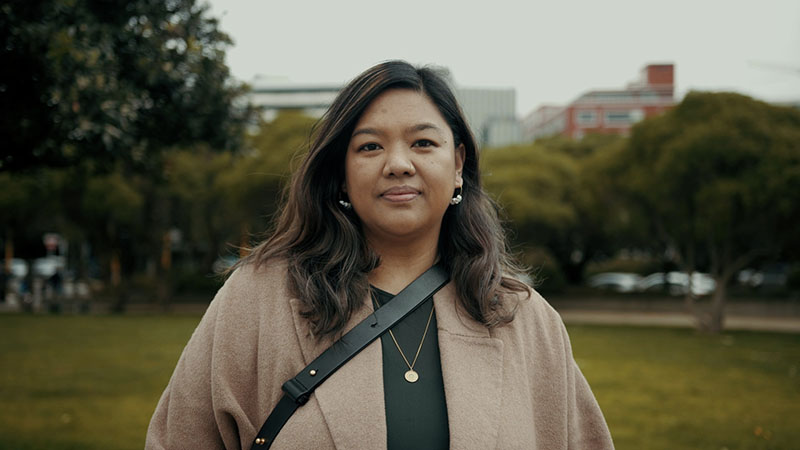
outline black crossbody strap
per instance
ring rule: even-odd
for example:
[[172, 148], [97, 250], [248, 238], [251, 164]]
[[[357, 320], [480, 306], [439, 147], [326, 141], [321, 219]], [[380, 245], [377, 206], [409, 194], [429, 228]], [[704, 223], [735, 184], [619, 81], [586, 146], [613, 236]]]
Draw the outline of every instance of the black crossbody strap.
[[281, 429], [298, 407], [304, 405], [316, 388], [338, 369], [363, 349], [416, 309], [426, 300], [448, 283], [450, 277], [444, 268], [437, 263], [399, 293], [394, 298], [358, 324], [319, 356], [310, 364], [293, 378], [287, 381], [282, 387], [284, 394], [261, 428], [250, 450], [264, 450], [269, 448]]

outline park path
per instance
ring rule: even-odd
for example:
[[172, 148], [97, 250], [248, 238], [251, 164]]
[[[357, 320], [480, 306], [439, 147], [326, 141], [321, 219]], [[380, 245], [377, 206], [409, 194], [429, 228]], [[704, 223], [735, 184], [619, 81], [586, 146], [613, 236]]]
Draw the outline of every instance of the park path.
[[[574, 302], [560, 300], [552, 303], [566, 324], [628, 325], [635, 326], [653, 326], [691, 328], [695, 326], [694, 318], [689, 314], [679, 310], [679, 304], [673, 301], [667, 303], [672, 310], [659, 309], [655, 310], [647, 310], [654, 305], [653, 301], [642, 304], [640, 309], [630, 308], [629, 301], [626, 309], [620, 309], [618, 305], [596, 307], [603, 302], [594, 299], [589, 301]], [[746, 314], [742, 308], [727, 314], [725, 320], [725, 329], [793, 333], [800, 333], [800, 315], [795, 307], [782, 311], [771, 311], [769, 315], [754, 313]], [[183, 315], [203, 315], [209, 303], [192, 302], [190, 303], [175, 303], [170, 306], [169, 313]], [[130, 304], [127, 309], [127, 314], [164, 314], [164, 309], [154, 304]], [[89, 314], [110, 314], [109, 303], [94, 303], [90, 309]], [[0, 313], [20, 313], [19, 306], [0, 301]]]
[[[632, 325], [642, 326], [684, 327], [693, 328], [695, 324], [693, 316], [687, 313], [677, 312], [653, 311], [645, 312], [574, 309], [563, 309], [558, 311], [566, 324]], [[738, 330], [761, 331], [792, 333], [800, 333], [800, 317], [769, 317], [728, 315], [725, 319], [725, 330]]]

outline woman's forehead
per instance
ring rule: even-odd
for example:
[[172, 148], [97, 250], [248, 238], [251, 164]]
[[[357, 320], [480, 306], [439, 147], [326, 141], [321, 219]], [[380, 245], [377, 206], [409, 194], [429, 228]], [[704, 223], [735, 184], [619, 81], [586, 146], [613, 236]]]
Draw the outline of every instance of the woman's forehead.
[[361, 134], [375, 134], [389, 131], [414, 132], [429, 130], [449, 134], [449, 126], [433, 101], [424, 93], [409, 89], [390, 89], [382, 93], [371, 102], [364, 111], [355, 125], [351, 138]]

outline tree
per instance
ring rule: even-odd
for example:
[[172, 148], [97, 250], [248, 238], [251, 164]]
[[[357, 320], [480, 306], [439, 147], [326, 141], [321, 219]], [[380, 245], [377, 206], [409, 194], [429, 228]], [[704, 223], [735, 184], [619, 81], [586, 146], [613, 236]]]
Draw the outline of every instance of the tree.
[[620, 202], [609, 189], [611, 183], [604, 169], [624, 142], [619, 136], [590, 135], [582, 140], [555, 138], [540, 140], [532, 145], [489, 150], [483, 154], [486, 186], [506, 211], [514, 231], [516, 243], [528, 247], [538, 247], [529, 263], [536, 266], [554, 261], [567, 282], [577, 283], [581, 281], [585, 265], [598, 254], [611, 252], [619, 241], [620, 229], [625, 220]]
[[674, 252], [680, 265], [690, 274], [700, 265], [707, 265], [716, 281], [716, 288], [708, 309], [702, 309], [689, 294], [686, 303], [696, 313], [700, 329], [716, 332], [723, 328], [727, 288], [735, 274], [760, 256], [775, 255], [798, 249], [796, 226], [800, 216], [800, 111], [771, 105], [737, 94], [692, 92], [672, 110], [662, 116], [644, 121], [634, 128], [626, 150], [620, 154], [615, 173], [631, 203], [648, 221], [654, 235], [667, 248]]
[[[567, 240], [568, 232], [576, 223], [578, 217], [574, 202], [578, 177], [578, 167], [575, 160], [570, 156], [534, 144], [488, 150], [482, 154], [485, 187], [501, 206], [510, 221], [515, 245], [524, 247], [523, 260], [537, 269], [543, 266], [551, 283], [562, 277], [565, 262], [569, 262], [569, 251], [562, 251], [566, 247], [558, 244]], [[551, 273], [551, 253], [557, 261], [557, 273]], [[545, 288], [557, 288], [552, 284]]]
[[136, 187], [136, 181], [118, 171], [110, 174], [91, 178], [87, 183], [86, 190], [83, 200], [83, 211], [86, 215], [89, 222], [93, 224], [96, 231], [95, 236], [103, 247], [109, 249], [110, 276], [112, 287], [120, 286], [122, 279], [122, 267], [121, 260], [123, 247], [130, 244], [136, 228], [141, 226], [143, 200], [140, 187]]
[[559, 258], [568, 281], [574, 284], [580, 283], [583, 279], [585, 267], [591, 261], [599, 257], [605, 257], [632, 242], [633, 233], [625, 229], [630, 219], [619, 197], [612, 189], [614, 181], [606, 169], [624, 146], [626, 140], [621, 136], [609, 134], [590, 134], [579, 140], [560, 137], [537, 140], [537, 144], [550, 151], [569, 157], [576, 165], [577, 173], [570, 181], [572, 193], [569, 198], [570, 205], [574, 209], [576, 218], [570, 223], [563, 223], [561, 231], [549, 246]]
[[[0, 224], [2, 233], [3, 249], [3, 260], [1, 270], [4, 275], [0, 279], [5, 280], [10, 270], [11, 259], [14, 257], [15, 230], [25, 230], [27, 225], [39, 214], [35, 200], [43, 189], [33, 176], [15, 175], [8, 173], [0, 173], [0, 213]], [[7, 285], [4, 281], [0, 287], [0, 299], [5, 299]]]
[[3, 242], [4, 260], [1, 266], [7, 266], [15, 256], [16, 245], [20, 244], [23, 249], [38, 247], [43, 252], [42, 237], [45, 232], [58, 231], [62, 234], [69, 236], [73, 230], [67, 226], [67, 213], [59, 194], [69, 182], [63, 170], [48, 169], [26, 173], [0, 173], [0, 225], [2, 233], [0, 238]]
[[238, 215], [226, 194], [221, 182], [233, 168], [234, 156], [230, 153], [216, 153], [205, 147], [197, 147], [193, 149], [177, 151], [170, 155], [167, 164], [167, 172], [169, 191], [175, 198], [172, 207], [178, 212], [173, 219], [173, 225], [177, 226], [185, 232], [189, 241], [196, 244], [188, 246], [187, 250], [201, 261], [200, 268], [204, 274], [210, 272], [214, 261], [224, 249], [225, 244], [239, 237], [235, 234], [239, 227], [235, 220]]
[[283, 111], [271, 122], [262, 122], [257, 132], [247, 138], [247, 149], [238, 156], [230, 170], [220, 175], [218, 185], [223, 192], [231, 211], [231, 215], [239, 224], [239, 243], [242, 249], [249, 247], [252, 232], [264, 232], [270, 224], [270, 218], [276, 211], [280, 203], [281, 194], [292, 172], [292, 164], [307, 151], [314, 119], [298, 111]]
[[230, 82], [224, 56], [230, 38], [217, 29], [217, 21], [206, 17], [206, 6], [198, 6], [194, 0], [47, 0], [34, 2], [10, 2], [0, 7], [0, 52], [5, 67], [0, 74], [0, 132], [5, 140], [0, 158], [0, 171], [16, 171], [41, 167], [65, 167], [79, 163], [110, 172], [120, 161], [127, 168], [146, 170], [160, 165], [159, 153], [169, 146], [203, 141], [218, 149], [236, 148], [242, 126], [247, 117], [247, 110], [233, 103], [243, 88]]
[[[141, 196], [140, 221], [146, 221], [148, 235], [136, 240], [136, 248], [116, 247], [129, 252], [141, 247], [158, 256], [164, 242], [162, 238], [171, 222], [165, 178], [164, 157], [177, 148], [187, 148], [200, 144], [221, 153], [241, 148], [244, 127], [253, 110], [237, 100], [246, 88], [231, 81], [224, 57], [230, 39], [218, 29], [216, 19], [207, 17], [207, 7], [192, 0], [46, 0], [34, 2], [10, 2], [0, 6], [0, 53], [3, 63], [0, 79], [0, 132], [4, 138], [0, 159], [0, 172], [37, 176], [37, 172], [53, 168], [63, 169], [75, 182], [69, 190], [79, 198], [93, 195], [92, 179], [115, 175], [124, 180], [137, 179], [136, 194]], [[80, 202], [69, 214], [74, 223], [84, 225], [84, 219], [76, 215], [90, 205]], [[104, 212], [112, 223], [117, 210], [104, 202], [110, 209]], [[103, 212], [94, 208], [90, 215], [96, 218]], [[121, 262], [133, 260], [128, 254]]]

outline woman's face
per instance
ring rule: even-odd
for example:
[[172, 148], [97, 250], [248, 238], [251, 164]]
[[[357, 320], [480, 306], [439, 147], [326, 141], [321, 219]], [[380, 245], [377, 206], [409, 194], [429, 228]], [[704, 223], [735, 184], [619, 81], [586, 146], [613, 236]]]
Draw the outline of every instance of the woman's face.
[[438, 239], [442, 219], [456, 188], [462, 186], [462, 172], [464, 156], [463, 144], [455, 148], [452, 131], [434, 104], [425, 94], [407, 89], [390, 89], [378, 96], [366, 109], [356, 124], [348, 145], [345, 163], [345, 191], [362, 224], [368, 242], [400, 242], [423, 238]]

